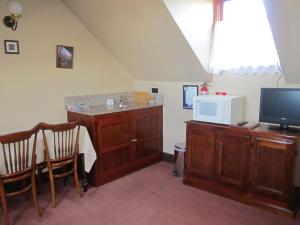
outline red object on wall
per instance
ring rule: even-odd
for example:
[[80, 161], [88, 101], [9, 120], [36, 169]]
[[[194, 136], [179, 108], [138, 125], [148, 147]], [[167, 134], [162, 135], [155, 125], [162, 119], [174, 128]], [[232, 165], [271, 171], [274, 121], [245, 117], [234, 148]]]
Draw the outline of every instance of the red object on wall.
[[208, 94], [208, 87], [204, 86], [200, 88], [200, 92], [203, 96], [203, 94]]
[[208, 94], [209, 90], [208, 89], [208, 82], [210, 81], [208, 81], [204, 82], [204, 83], [200, 85], [200, 95], [203, 95]]
[[216, 95], [227, 95], [227, 93], [225, 92], [215, 92]]

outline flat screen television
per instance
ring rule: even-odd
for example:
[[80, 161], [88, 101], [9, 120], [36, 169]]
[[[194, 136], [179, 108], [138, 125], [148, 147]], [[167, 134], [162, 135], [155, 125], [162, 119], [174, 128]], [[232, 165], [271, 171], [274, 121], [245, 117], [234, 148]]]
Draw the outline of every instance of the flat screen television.
[[290, 88], [261, 88], [260, 106], [259, 121], [262, 122], [280, 124], [279, 130], [289, 130], [289, 125], [300, 126], [300, 89]]

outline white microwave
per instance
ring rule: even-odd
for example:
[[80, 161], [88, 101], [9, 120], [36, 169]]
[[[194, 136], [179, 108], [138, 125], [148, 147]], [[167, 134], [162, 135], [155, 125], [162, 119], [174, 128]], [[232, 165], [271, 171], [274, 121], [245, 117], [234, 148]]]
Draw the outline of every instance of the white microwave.
[[240, 96], [233, 96], [211, 95], [201, 95], [193, 97], [193, 120], [222, 124], [236, 124], [239, 122], [243, 121], [244, 111], [244, 97]]

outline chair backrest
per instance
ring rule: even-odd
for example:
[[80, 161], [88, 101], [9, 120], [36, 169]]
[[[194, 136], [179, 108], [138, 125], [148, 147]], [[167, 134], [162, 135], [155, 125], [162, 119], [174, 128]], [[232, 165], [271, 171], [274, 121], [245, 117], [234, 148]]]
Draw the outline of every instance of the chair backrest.
[[[35, 126], [32, 130], [17, 132], [0, 136], [0, 144], [1, 142], [0, 150], [0, 154], [4, 156], [1, 158], [2, 162], [0, 162], [2, 167], [0, 171], [1, 175], [8, 175], [21, 172], [25, 170], [33, 168], [35, 166], [36, 154], [36, 148], [37, 134], [39, 131], [39, 126]], [[4, 164], [4, 169], [3, 167]]]
[[79, 140], [80, 126], [75, 122], [68, 122], [70, 123], [52, 124], [40, 123], [40, 127], [43, 132], [43, 136], [44, 144], [46, 152], [51, 160], [61, 159], [66, 158], [73, 156], [78, 153], [79, 149]]

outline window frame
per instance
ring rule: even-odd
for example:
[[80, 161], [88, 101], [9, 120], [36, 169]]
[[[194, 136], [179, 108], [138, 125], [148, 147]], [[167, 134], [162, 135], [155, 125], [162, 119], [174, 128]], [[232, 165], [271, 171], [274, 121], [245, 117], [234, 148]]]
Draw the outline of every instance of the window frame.
[[223, 21], [223, 8], [224, 2], [229, 1], [231, 0], [214, 0], [213, 5], [214, 5], [213, 10], [213, 21], [214, 23], [218, 21]]

